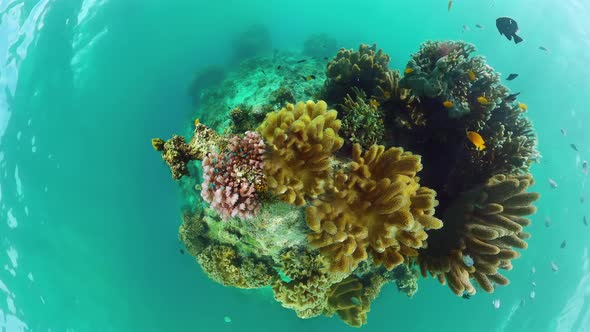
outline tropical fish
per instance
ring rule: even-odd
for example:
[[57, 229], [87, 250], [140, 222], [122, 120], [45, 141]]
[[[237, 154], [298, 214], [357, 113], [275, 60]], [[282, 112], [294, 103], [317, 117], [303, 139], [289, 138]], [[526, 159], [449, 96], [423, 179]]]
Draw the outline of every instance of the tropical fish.
[[565, 136], [567, 135], [567, 133], [565, 129], [561, 128], [560, 130], [562, 135]]
[[276, 69], [279, 70], [281, 69], [281, 65], [278, 65]]
[[530, 299], [534, 299], [536, 295], [535, 291], [533, 291], [535, 290], [531, 291], [529, 295]]
[[179, 249], [180, 254], [184, 255], [185, 253], [183, 249]]
[[480, 104], [485, 105], [489, 104], [489, 103], [488, 99], [483, 96], [479, 96], [477, 99], [477, 100]]
[[583, 204], [585, 200], [585, 198], [582, 194], [580, 197], [580, 203], [582, 203]]
[[481, 25], [480, 24], [476, 24], [475, 26], [480, 29], [481, 29], [485, 28]]
[[413, 72], [415, 70], [412, 68], [409, 67], [405, 68], [404, 72], [405, 74], [409, 74]]
[[582, 163], [582, 170], [585, 175], [588, 175], [588, 163], [585, 159]]
[[452, 102], [447, 100], [448, 101], [445, 101], [442, 103], [445, 108], [449, 108], [453, 107], [453, 103]]
[[448, 5], [448, 10], [450, 13], [451, 7], [452, 9], [453, 0], [449, 0]]
[[536, 287], [537, 285], [535, 281], [532, 281], [531, 284], [533, 287]]
[[579, 151], [576, 145], [572, 143], [571, 145], [570, 143], [570, 146], [574, 151], [579, 152]]
[[500, 34], [505, 36], [509, 40], [513, 39], [516, 45], [524, 40], [519, 36], [515, 34], [519, 31], [517, 22], [510, 18], [506, 17], [501, 17], [496, 20], [496, 26]]
[[567, 245], [566, 240], [563, 240], [563, 241], [560, 246], [560, 248], [564, 249], [566, 246]]
[[200, 124], [200, 122], [199, 118], [196, 118], [194, 121], [194, 125], [196, 126]]
[[374, 99], [371, 99], [369, 103], [370, 103], [370, 105], [374, 108], [378, 108], [380, 105], [380, 103]]
[[317, 77], [314, 75], [310, 75], [306, 76], [302, 76], [302, 77], [305, 81], [309, 81], [314, 79]]
[[556, 189], [558, 186], [558, 185], [555, 180], [554, 180], [550, 178], [549, 177], [548, 182], [549, 184], [552, 189]]
[[585, 216], [583, 216], [583, 223], [585, 226], [589, 226], [588, 225], [587, 217]]
[[552, 260], [550, 263], [551, 268], [553, 272], [557, 272], [559, 269], [559, 268]]
[[547, 229], [550, 225], [551, 223], [551, 222], [549, 217], [546, 217], [545, 220], [545, 225]]
[[474, 265], [474, 261], [472, 257], [469, 255], [464, 255], [463, 254], [462, 259], [464, 263], [467, 267], [470, 267]]
[[534, 274], [536, 273], [536, 268], [533, 266], [531, 269], [531, 273]]
[[471, 69], [467, 71], [468, 76], [470, 81], [472, 81], [476, 80], [476, 75], [473, 71], [473, 69], [472, 71]]
[[227, 323], [231, 323], [232, 321], [231, 317], [227, 316], [224, 316], [224, 322]]
[[518, 103], [518, 108], [522, 110], [523, 111], [527, 111], [528, 107], [526, 104], [522, 103]]
[[464, 293], [462, 296], [462, 298], [467, 300], [471, 298], [471, 295], [467, 293]]
[[301, 59], [303, 60], [299, 60], [295, 63], [303, 63], [307, 61], [306, 59]]
[[548, 50], [547, 48], [543, 46], [539, 46], [539, 49], [546, 52], [549, 52], [549, 48]]
[[470, 29], [469, 26], [465, 25], [463, 25], [463, 32], [467, 32], [471, 30]]
[[485, 149], [485, 142], [481, 135], [479, 133], [471, 131], [467, 131], [466, 136], [467, 134], [467, 137], [476, 148], [477, 150], [481, 151]]
[[511, 102], [515, 101], [517, 96], [520, 95], [520, 92], [516, 92], [518, 93], [510, 94], [504, 99], [507, 101]]
[[513, 80], [519, 76], [518, 74], [512, 73], [505, 79], [509, 81]]
[[500, 300], [498, 299], [494, 299], [492, 303], [495, 309], [499, 309], [501, 304]]

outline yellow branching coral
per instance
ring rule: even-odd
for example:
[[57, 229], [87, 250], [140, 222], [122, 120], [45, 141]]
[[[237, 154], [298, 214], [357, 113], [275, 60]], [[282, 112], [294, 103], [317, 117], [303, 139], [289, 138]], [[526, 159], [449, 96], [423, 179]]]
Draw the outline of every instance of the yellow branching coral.
[[308, 277], [287, 282], [280, 280], [275, 281], [272, 285], [276, 300], [280, 302], [284, 307], [292, 309], [296, 312], [297, 316], [301, 318], [311, 318], [320, 315], [325, 311], [327, 300], [326, 295], [333, 281], [326, 275], [322, 274], [313, 274]]
[[416, 250], [424, 246], [426, 237], [425, 229], [436, 229], [442, 227], [442, 222], [433, 216], [435, 207], [438, 203], [434, 198], [434, 191], [426, 188], [420, 188], [416, 174], [422, 167], [419, 156], [404, 151], [400, 148], [391, 148], [387, 150], [382, 146], [374, 145], [362, 155], [360, 145], [354, 144], [352, 161], [335, 174], [334, 182], [329, 191], [306, 208], [306, 221], [313, 233], [309, 235], [310, 244], [331, 260], [331, 271], [348, 273], [355, 269], [371, 252], [377, 264], [382, 264], [390, 270], [404, 261], [404, 256], [417, 256]]
[[460, 295], [464, 292], [476, 293], [470, 279], [474, 279], [486, 292], [493, 292], [493, 283], [500, 285], [507, 285], [510, 281], [499, 273], [499, 269], [512, 270], [511, 260], [521, 255], [514, 248], [526, 249], [528, 244], [524, 241], [531, 236], [522, 229], [531, 223], [525, 216], [535, 213], [536, 208], [530, 205], [540, 197], [534, 192], [528, 193], [524, 191], [534, 183], [531, 174], [515, 176], [497, 175], [493, 177], [482, 187], [463, 194], [447, 211], [444, 218], [449, 224], [458, 225], [458, 234], [460, 239], [456, 247], [446, 256], [430, 255], [428, 251], [420, 255], [419, 260], [423, 276], [428, 272], [437, 277], [441, 283], [448, 282], [449, 287], [455, 294]]
[[343, 139], [337, 135], [341, 125], [341, 121], [336, 119], [338, 113], [334, 110], [327, 110], [327, 104], [322, 101], [315, 103], [309, 100], [307, 103], [289, 104], [278, 112], [268, 113], [263, 123], [257, 129], [263, 136], [268, 148], [268, 153], [265, 159], [264, 172], [269, 190], [279, 196], [283, 201], [300, 206], [306, 202], [306, 197], [315, 197], [324, 192], [325, 182], [330, 176], [330, 163], [334, 152], [342, 147]]

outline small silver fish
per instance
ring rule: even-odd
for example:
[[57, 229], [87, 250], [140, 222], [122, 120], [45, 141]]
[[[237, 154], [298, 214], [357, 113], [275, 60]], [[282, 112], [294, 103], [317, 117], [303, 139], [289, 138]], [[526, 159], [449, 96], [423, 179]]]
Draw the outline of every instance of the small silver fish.
[[469, 26], [465, 25], [463, 25], [463, 32], [469, 32], [470, 30]]
[[534, 274], [536, 273], [536, 268], [533, 266], [531, 269], [531, 273]]
[[580, 203], [583, 204], [585, 200], [585, 198], [582, 194], [580, 197]]
[[464, 264], [468, 267], [470, 267], [474, 265], [474, 261], [472, 257], [469, 255], [463, 255], [462, 259], [463, 259]]
[[546, 217], [545, 220], [545, 225], [547, 229], [550, 225], [551, 223], [551, 221], [549, 217], [548, 217]]
[[582, 163], [582, 172], [585, 174], [583, 175], [588, 175], [588, 163], [585, 159]]
[[494, 299], [492, 303], [495, 309], [499, 309], [501, 305], [501, 303], [499, 299]]
[[552, 189], [556, 189], [558, 186], [558, 184], [553, 179], [549, 178], [548, 181], [548, 182], [550, 185]]
[[539, 46], [539, 49], [546, 52], [550, 52], [549, 49], [543, 46]]
[[536, 282], [535, 281], [531, 281], [533, 282], [531, 283], [533, 287], [536, 287]]
[[570, 143], [570, 146], [574, 151], [579, 152], [579, 151], [576, 145], [572, 143], [571, 145]]
[[565, 129], [561, 128], [560, 130], [562, 135], [565, 136], [567, 135], [567, 133]]
[[586, 216], [583, 216], [583, 222], [585, 226], [588, 226], [588, 222]]
[[566, 244], [566, 240], [563, 240], [563, 241], [560, 246], [560, 248], [564, 249], [565, 248], [567, 243]]
[[530, 292], [529, 296], [531, 300], [535, 298], [536, 296], [536, 294], [534, 290]]
[[480, 29], [481, 29], [485, 28], [481, 25], [480, 24], [476, 24], [475, 26]]
[[557, 265], [552, 261], [550, 263], [551, 268], [553, 272], [557, 272], [559, 269]]

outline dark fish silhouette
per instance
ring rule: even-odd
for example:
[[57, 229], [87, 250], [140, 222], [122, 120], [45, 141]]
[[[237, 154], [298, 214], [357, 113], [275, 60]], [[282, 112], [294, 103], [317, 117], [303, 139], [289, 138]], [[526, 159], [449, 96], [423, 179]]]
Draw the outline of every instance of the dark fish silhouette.
[[302, 63], [308, 61], [304, 59], [303, 59], [296, 62], [297, 63]]
[[462, 296], [462, 298], [467, 300], [471, 298], [471, 295], [467, 293], [464, 293]]
[[560, 248], [562, 248], [562, 249], [566, 247], [566, 240], [562, 240], [564, 241], [562, 242]]
[[184, 253], [185, 253], [183, 249], [179, 249], [180, 254], [184, 255]]
[[578, 152], [579, 151], [576, 145], [572, 143], [571, 145], [570, 143], [570, 147], [575, 151]]
[[278, 67], [277, 65], [277, 70], [280, 70], [281, 69], [281, 65], [279, 65]]
[[510, 94], [504, 99], [509, 102], [513, 102], [515, 101], [517, 96], [520, 95], [520, 92], [516, 92], [518, 93]]
[[588, 226], [588, 222], [586, 216], [583, 217], [583, 222], [585, 226]]
[[519, 76], [520, 75], [516, 74], [513, 73], [509, 75], [506, 80], [510, 81], [513, 80]]
[[550, 52], [549, 51], [546, 47], [542, 46], [539, 46], [539, 49], [546, 52]]
[[509, 40], [513, 39], [516, 45], [524, 40], [519, 36], [515, 34], [519, 31], [517, 22], [510, 18], [506, 17], [501, 17], [496, 20], [496, 25], [498, 30], [500, 34], [505, 36]]
[[480, 29], [483, 29], [483, 26], [479, 24], [476, 24], [475, 26]]

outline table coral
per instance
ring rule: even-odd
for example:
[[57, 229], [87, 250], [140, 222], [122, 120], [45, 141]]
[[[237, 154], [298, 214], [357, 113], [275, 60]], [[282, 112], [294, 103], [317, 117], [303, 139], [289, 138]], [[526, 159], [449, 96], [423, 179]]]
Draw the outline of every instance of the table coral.
[[331, 270], [349, 272], [355, 269], [361, 261], [367, 259], [369, 253], [374, 256], [376, 264], [382, 264], [390, 270], [404, 261], [404, 255], [415, 256], [417, 249], [425, 245], [426, 234], [424, 229], [436, 229], [442, 227], [442, 222], [433, 216], [435, 206], [434, 191], [420, 189], [416, 175], [421, 169], [420, 157], [404, 151], [400, 148], [391, 148], [386, 150], [383, 146], [373, 146], [362, 155], [360, 145], [354, 144], [352, 159], [346, 170], [341, 170], [336, 173], [334, 183], [327, 194], [313, 201], [306, 209], [306, 221], [313, 233], [309, 235], [310, 244], [331, 260]]
[[327, 110], [327, 104], [320, 100], [317, 104], [310, 100], [306, 103], [289, 104], [278, 112], [269, 113], [264, 121], [257, 130], [261, 133], [268, 147], [264, 169], [268, 189], [286, 202], [300, 206], [304, 204], [308, 198], [316, 197], [325, 190], [325, 182], [330, 173], [330, 162], [334, 154], [343, 144], [343, 140], [338, 134], [341, 124], [340, 120], [336, 120], [337, 112], [333, 110]]

